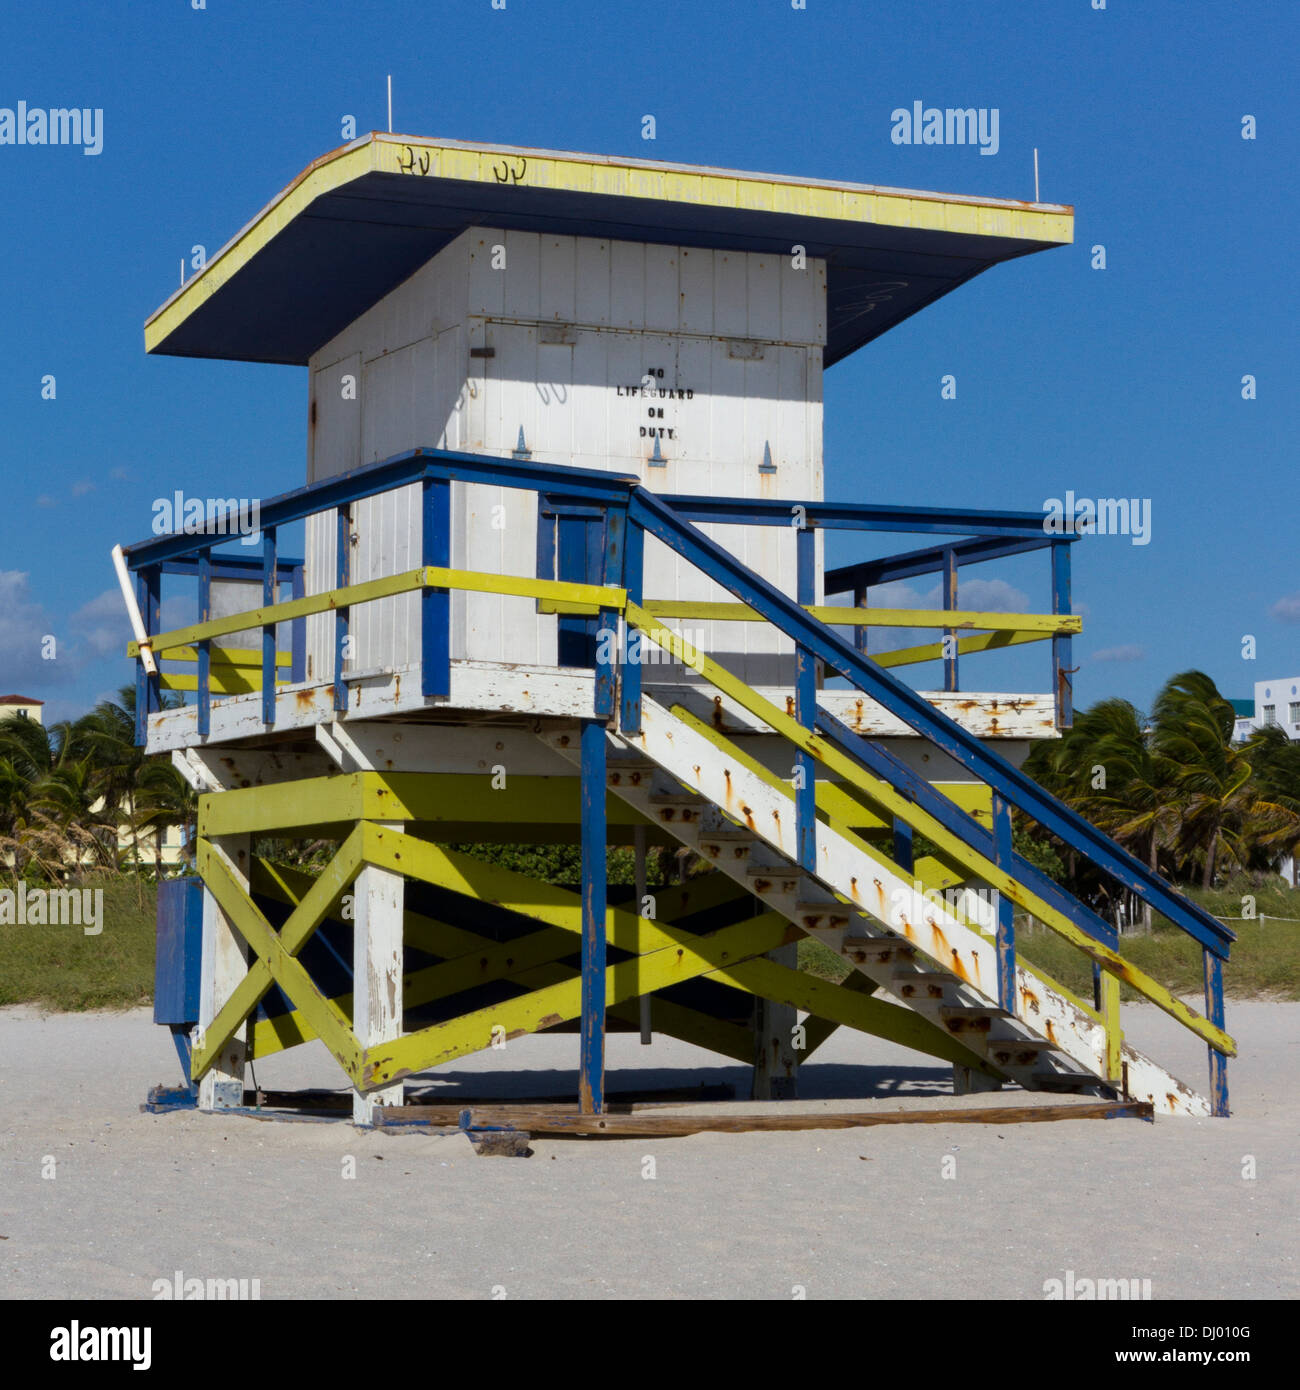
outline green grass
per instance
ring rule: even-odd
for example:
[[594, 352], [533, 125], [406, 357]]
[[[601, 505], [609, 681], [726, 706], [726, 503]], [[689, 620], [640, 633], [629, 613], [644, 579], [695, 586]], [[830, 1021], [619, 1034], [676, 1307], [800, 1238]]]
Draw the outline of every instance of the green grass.
[[[1224, 968], [1225, 994], [1233, 998], [1300, 999], [1300, 921], [1228, 921], [1227, 925], [1238, 935]], [[1120, 940], [1122, 956], [1177, 994], [1199, 994], [1203, 989], [1202, 950], [1193, 940], [1158, 916], [1151, 934], [1127, 934]], [[1049, 929], [1038, 927], [1027, 933], [1018, 926], [1017, 947], [1023, 957], [1087, 999], [1091, 994], [1091, 969], [1084, 957]], [[1256, 911], [1269, 917], [1300, 918], [1300, 892], [1281, 885], [1260, 888], [1245, 879], [1210, 892], [1184, 888], [1183, 892], [1215, 916], [1238, 917], [1243, 913], [1243, 895], [1254, 894]], [[1123, 999], [1141, 997], [1124, 987]]]
[[0, 924], [0, 1005], [28, 1003], [59, 1011], [133, 1007], [152, 1001], [154, 974], [156, 887], [151, 883], [126, 876], [113, 879], [89, 881], [84, 886], [103, 888], [102, 932], [88, 937], [78, 925], [59, 926]]
[[[148, 882], [125, 877], [104, 881], [104, 931], [89, 938], [77, 926], [0, 925], [0, 1005], [31, 1003], [62, 1012], [147, 1005], [152, 999], [156, 888]], [[1238, 935], [1223, 975], [1229, 997], [1300, 1000], [1300, 921], [1246, 921], [1229, 923]], [[1159, 919], [1152, 935], [1130, 934], [1121, 941], [1125, 958], [1178, 994], [1197, 994], [1202, 990], [1201, 951], [1186, 935]], [[1021, 926], [1017, 943], [1020, 955], [1086, 998], [1091, 996], [1091, 973], [1086, 959], [1047, 928], [1025, 931]], [[1256, 912], [1272, 918], [1300, 918], [1300, 892], [1281, 885], [1259, 888], [1244, 879], [1207, 894], [1194, 888], [1189, 895], [1215, 915], [1240, 916], [1243, 894], [1254, 892]], [[851, 972], [845, 960], [820, 942], [806, 937], [797, 948], [800, 969], [837, 984]], [[1125, 988], [1125, 999], [1138, 997]]]

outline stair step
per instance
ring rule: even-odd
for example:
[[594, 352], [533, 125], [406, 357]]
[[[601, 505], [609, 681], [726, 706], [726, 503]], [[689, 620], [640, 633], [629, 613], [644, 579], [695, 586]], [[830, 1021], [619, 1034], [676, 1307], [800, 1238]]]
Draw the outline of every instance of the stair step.
[[1073, 1090], [1086, 1086], [1100, 1086], [1115, 1090], [1114, 1085], [1091, 1073], [1080, 1071], [1063, 1071], [1059, 1072], [1036, 1072], [1032, 1074], [1032, 1083], [1039, 1090]]
[[667, 806], [687, 806], [694, 807], [708, 804], [706, 799], [699, 794], [687, 792], [681, 793], [654, 793], [649, 798], [649, 804]]
[[834, 903], [797, 903], [795, 907], [795, 914], [798, 919], [798, 924], [809, 930], [847, 928], [854, 915], [851, 910]]
[[892, 979], [900, 983], [946, 983], [955, 984], [963, 983], [951, 972], [919, 971], [894, 971]]
[[710, 841], [734, 841], [738, 840], [751, 841], [756, 839], [755, 833], [744, 827], [738, 826], [716, 826], [700, 830], [699, 838], [701, 842]]
[[841, 950], [843, 954], [886, 959], [893, 953], [898, 953], [899, 959], [909, 959], [915, 955], [917, 948], [901, 936], [882, 936], [880, 937], [845, 937], [842, 943]]
[[1007, 1011], [997, 1006], [951, 1005], [941, 1010], [941, 1016], [947, 1019], [989, 1019], [1009, 1017]]
[[[1058, 1045], [1045, 1040], [1035, 1039], [987, 1039], [985, 1046], [988, 1059], [996, 1065], [1011, 1065], [1028, 1066], [1040, 1059], [1043, 1051], [1055, 1051]], [[1043, 1073], [1035, 1073], [1036, 1078]]]

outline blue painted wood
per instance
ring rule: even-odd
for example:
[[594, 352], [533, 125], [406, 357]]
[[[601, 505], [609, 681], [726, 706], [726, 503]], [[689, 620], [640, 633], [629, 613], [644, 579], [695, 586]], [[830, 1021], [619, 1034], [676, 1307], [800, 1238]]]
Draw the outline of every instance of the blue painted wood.
[[[608, 721], [614, 717], [617, 708], [619, 663], [619, 611], [601, 608], [598, 619], [595, 668], [594, 711], [596, 717]], [[625, 511], [615, 508], [607, 510], [603, 529], [591, 528], [602, 541], [600, 572], [602, 584], [622, 588], [624, 579], [626, 516]]]
[[[867, 655], [869, 648], [869, 629], [865, 626], [861, 626], [854, 629], [853, 645], [860, 654]], [[854, 595], [853, 602], [855, 607], [860, 608], [866, 607], [867, 601], [868, 585], [865, 581], [852, 586]], [[825, 591], [828, 597], [832, 592], [828, 589]]]
[[[531, 490], [575, 501], [584, 499], [597, 504], [624, 501], [639, 481], [635, 476], [420, 447], [262, 501], [260, 509], [261, 525], [280, 526], [430, 477]], [[146, 539], [124, 549], [130, 569], [194, 554], [199, 547], [192, 535], [174, 534]]]
[[[344, 675], [345, 656], [351, 611], [346, 605], [335, 609], [334, 654], [334, 709], [340, 713], [346, 713], [348, 702], [347, 686]], [[351, 567], [351, 505], [342, 505], [336, 511], [336, 563], [335, 586], [340, 589], [348, 585]]]
[[[816, 783], [817, 761], [809, 753], [797, 752], [795, 799], [798, 862], [806, 871], [814, 872], [817, 867], [816, 836]], [[807, 729], [814, 728], [817, 710], [817, 662], [811, 650], [802, 644], [797, 644], [795, 654], [795, 719]], [[808, 526], [796, 530], [796, 591], [799, 604], [816, 603], [816, 532]]]
[[[1016, 1013], [1016, 953], [1014, 923], [1014, 902], [1000, 893], [997, 899], [997, 918], [996, 931], [998, 974], [998, 995], [1001, 1006], [1009, 1012]], [[1011, 808], [1004, 798], [995, 793], [992, 798], [992, 809], [994, 858], [999, 868], [1015, 875], [1015, 865], [1012, 850], [1012, 825]]]
[[[874, 586], [943, 571], [945, 552], [955, 550], [959, 564], [967, 565], [1043, 548], [1061, 542], [1046, 533], [1035, 538], [1003, 539], [995, 537], [979, 537], [947, 545], [938, 545], [855, 563], [827, 571], [824, 578], [824, 592], [828, 597], [853, 590], [859, 585]], [[1070, 544], [1080, 537], [1071, 536], [1063, 539]]]
[[[425, 697], [450, 695], [450, 662], [451, 594], [447, 588], [425, 588], [421, 595], [421, 690]], [[426, 566], [449, 567], [451, 559], [451, 511], [450, 484], [446, 479], [425, 477], [422, 486], [422, 563]]]
[[[1225, 1028], [1225, 1015], [1222, 973], [1222, 961], [1207, 949], [1203, 954], [1206, 1015], [1210, 1023], [1221, 1029]], [[1209, 1046], [1209, 1082], [1212, 1114], [1217, 1117], [1226, 1117], [1230, 1115], [1227, 1075], [1228, 1057]]]
[[[955, 610], [958, 605], [958, 564], [955, 550], [949, 546], [945, 553], [943, 571], [943, 606], [945, 610]], [[958, 677], [958, 660], [954, 641], [948, 643], [947, 639], [955, 639], [956, 634], [950, 628], [944, 631], [945, 644], [952, 649], [949, 655], [944, 656], [944, 689], [948, 692], [955, 692], [959, 690]]]
[[660, 497], [638, 488], [630, 502], [630, 517], [794, 639], [803, 642], [833, 670], [953, 758], [1066, 843], [1089, 857], [1097, 866], [1217, 954], [1224, 956], [1236, 934], [1180, 894], [1151, 870], [985, 745], [965, 728], [937, 711], [925, 698], [859, 653], [828, 626], [820, 624], [777, 588], [755, 575], [742, 561], [689, 525]]
[[604, 1106], [604, 1067], [606, 1019], [606, 903], [607, 889], [606, 762], [606, 730], [602, 720], [583, 721], [581, 736], [581, 888], [582, 910], [580, 1053], [579, 1106], [583, 1113], [602, 1113]]
[[[291, 678], [294, 683], [306, 682], [306, 618], [299, 618], [291, 621], [290, 625], [291, 637]], [[291, 597], [295, 599], [305, 597], [305, 570], [303, 564], [295, 563], [290, 572], [291, 586]]]
[[[559, 512], [557, 520], [558, 578], [564, 581], [586, 583], [599, 583], [599, 559], [593, 564], [594, 555], [603, 556], [603, 547], [597, 552], [589, 544], [589, 532], [599, 524], [594, 518], [570, 514], [567, 509]], [[557, 626], [557, 656], [560, 667], [593, 667], [595, 659], [595, 640], [596, 620], [578, 615], [560, 615]]]
[[[197, 644], [197, 729], [200, 738], [207, 738], [210, 732], [211, 695], [210, 680], [210, 639], [201, 639]], [[198, 577], [198, 621], [202, 623], [211, 620], [211, 551], [207, 549], [200, 551]]]
[[892, 828], [892, 846], [894, 863], [905, 873], [914, 873], [914, 833], [912, 827], [905, 821], [895, 817]]
[[[262, 627], [262, 721], [269, 726], [274, 725], [277, 664], [276, 649], [276, 624], [268, 623]], [[272, 606], [276, 601], [277, 593], [276, 528], [263, 528], [263, 585], [262, 602], [264, 606]]]
[[[1058, 635], [1052, 638], [1052, 673], [1057, 728], [1064, 729], [1072, 727], [1072, 636]], [[1052, 547], [1052, 613], [1071, 613], [1071, 553], [1068, 544], [1057, 540]]]
[[162, 880], [157, 887], [154, 1022], [165, 1025], [192, 1026], [198, 1021], [202, 940], [203, 885], [197, 876]]
[[666, 494], [657, 499], [683, 520], [690, 522], [727, 522], [736, 524], [789, 526], [793, 506], [802, 507], [810, 525], [826, 529], [865, 530], [967, 536], [995, 536], [1011, 539], [1043, 538], [1043, 513], [829, 502]]
[[[645, 653], [645, 638], [629, 625], [625, 625], [625, 641], [627, 645], [621, 676], [621, 704], [619, 726], [623, 733], [634, 735], [641, 733], [642, 659]], [[625, 521], [624, 552], [624, 584], [631, 602], [639, 604], [643, 601], [644, 571], [644, 532], [640, 527], [626, 522], [627, 514], [623, 513]]]

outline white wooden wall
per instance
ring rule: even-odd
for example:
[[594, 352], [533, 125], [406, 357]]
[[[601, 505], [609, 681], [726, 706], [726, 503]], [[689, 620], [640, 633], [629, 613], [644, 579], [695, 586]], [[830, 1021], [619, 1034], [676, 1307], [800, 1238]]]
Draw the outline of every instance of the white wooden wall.
[[[822, 498], [821, 438], [822, 350], [825, 340], [825, 265], [815, 259], [798, 271], [783, 257], [471, 228], [312, 358], [308, 480], [318, 480], [419, 445], [510, 456], [522, 429], [534, 460], [634, 474], [656, 491], [749, 497]], [[535, 566], [535, 495], [512, 489], [454, 485], [452, 565], [531, 576]], [[462, 594], [453, 598], [452, 653], [457, 657], [547, 665], [556, 661], [555, 619], [537, 616], [531, 601]], [[355, 507], [352, 576], [355, 582], [412, 568], [421, 561], [417, 487]], [[418, 599], [407, 595], [355, 610], [352, 672], [403, 666], [419, 659]], [[751, 682], [789, 682], [789, 663], [761, 624], [686, 625], [716, 655], [738, 654], [732, 668]], [[710, 534], [787, 592], [795, 592], [795, 542], [792, 528], [714, 527]], [[727, 598], [655, 541], [647, 545], [647, 596], [666, 598]], [[307, 592], [334, 585], [333, 517], [308, 527]], [[332, 618], [308, 620], [309, 677], [318, 681], [332, 676]], [[658, 440], [665, 467], [649, 463], [656, 430], [670, 431]], [[777, 472], [760, 474], [766, 444]], [[654, 395], [641, 396], [643, 381], [652, 374]]]

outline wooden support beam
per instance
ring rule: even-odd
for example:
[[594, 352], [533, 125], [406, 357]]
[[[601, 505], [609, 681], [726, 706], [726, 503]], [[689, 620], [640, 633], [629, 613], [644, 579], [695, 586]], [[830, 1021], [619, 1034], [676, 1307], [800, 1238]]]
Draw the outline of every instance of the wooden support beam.
[[[381, 867], [366, 865], [357, 876], [354, 892], [353, 1034], [362, 1050], [391, 1042], [402, 1035], [403, 1013], [403, 930], [404, 880], [401, 875]], [[404, 1099], [404, 1085], [399, 1081], [392, 1085], [368, 1091], [358, 1088], [354, 1096], [353, 1123], [369, 1127], [375, 1106], [400, 1106]]]
[[[199, 1016], [199, 1037], [214, 1029], [214, 1025], [248, 972], [248, 946], [210, 888], [205, 885], [203, 904]], [[247, 1029], [242, 1020], [237, 1027], [229, 1029], [199, 1083], [199, 1107], [205, 1111], [242, 1107], [247, 1050]], [[251, 844], [249, 835], [228, 836], [218, 841], [246, 889], [250, 870]]]
[[1125, 1101], [1083, 1101], [1078, 1103], [854, 1112], [816, 1112], [736, 1115], [723, 1113], [666, 1115], [653, 1113], [586, 1115], [515, 1106], [471, 1107], [463, 1112], [462, 1129], [517, 1129], [536, 1136], [575, 1135], [636, 1138], [681, 1137], [707, 1132], [738, 1133], [746, 1132], [838, 1129], [905, 1124], [1010, 1124], [1095, 1119], [1135, 1118], [1152, 1121], [1154, 1112], [1151, 1102]]

